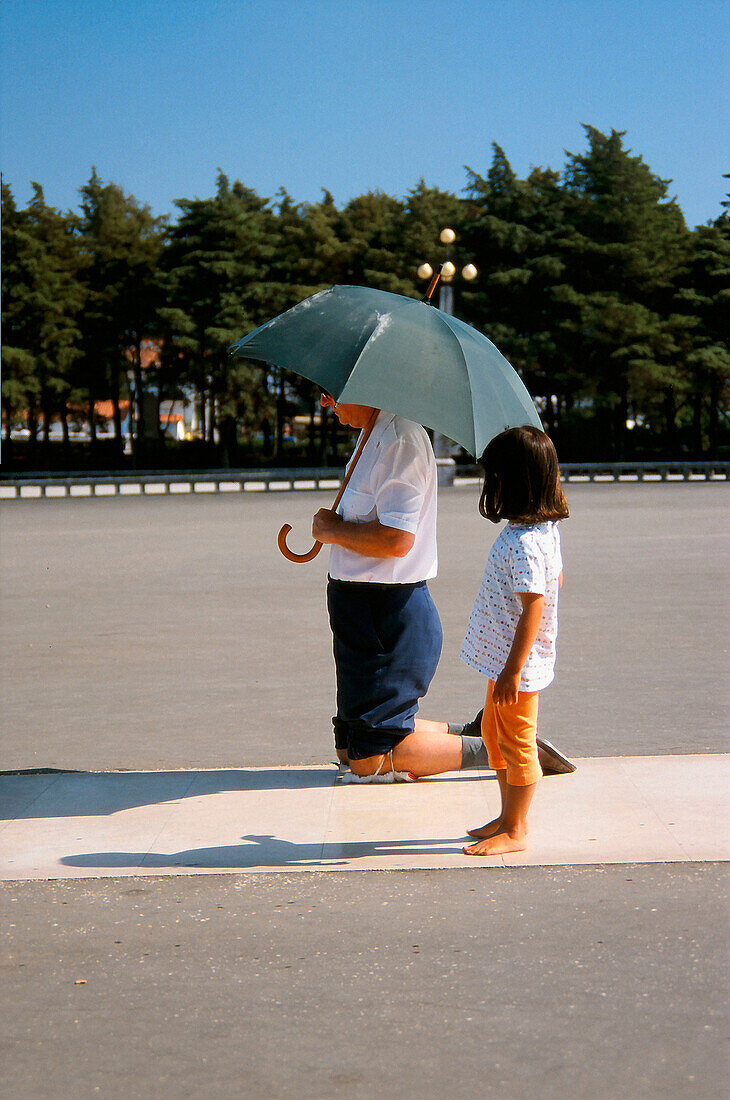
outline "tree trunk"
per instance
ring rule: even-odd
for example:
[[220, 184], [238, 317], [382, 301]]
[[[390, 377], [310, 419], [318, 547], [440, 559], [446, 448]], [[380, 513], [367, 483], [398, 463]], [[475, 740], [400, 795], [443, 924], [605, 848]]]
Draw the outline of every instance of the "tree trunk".
[[308, 444], [307, 449], [308, 458], [311, 463], [315, 463], [316, 451], [316, 426], [315, 421], [316, 405], [314, 397], [310, 397], [309, 402]]
[[263, 452], [265, 457], [271, 457], [272, 451], [272, 435], [271, 424], [269, 418], [265, 417], [262, 422], [263, 444]]
[[92, 461], [96, 460], [98, 450], [98, 446], [95, 405], [96, 403], [95, 393], [90, 389], [89, 396], [89, 418], [90, 440], [90, 449]]
[[693, 416], [692, 431], [694, 458], [700, 458], [703, 453], [702, 430], [702, 395], [699, 383], [699, 378], [696, 383], [697, 387], [693, 395]]
[[29, 445], [29, 454], [34, 457], [36, 453], [38, 425], [37, 418], [37, 413], [35, 408], [31, 406], [28, 412]]
[[329, 411], [328, 407], [322, 407], [320, 414], [319, 453], [319, 465], [327, 465], [327, 443], [328, 427]]
[[720, 380], [716, 375], [713, 375], [710, 387], [710, 402], [708, 435], [709, 433], [709, 458], [714, 459], [718, 458], [719, 438], [719, 414]]
[[70, 440], [68, 422], [68, 408], [65, 400], [62, 405], [61, 412], [62, 435], [63, 441], [62, 446], [63, 450], [64, 466], [68, 469], [70, 458]]
[[4, 440], [5, 448], [2, 457], [4, 462], [9, 465], [12, 463], [13, 451], [13, 442], [11, 438], [11, 431], [12, 409], [10, 403], [2, 398], [2, 406], [5, 412], [5, 435]]
[[667, 459], [672, 459], [678, 457], [676, 425], [676, 402], [673, 386], [668, 386], [664, 392], [664, 406], [665, 434], [667, 454]]
[[626, 452], [627, 422], [629, 418], [628, 389], [626, 382], [624, 380], [621, 386], [619, 402], [616, 414], [617, 455], [620, 462], [626, 458]]
[[221, 450], [222, 464], [224, 468], [229, 469], [233, 463], [236, 454], [237, 446], [237, 423], [234, 417], [228, 416], [221, 420], [219, 427]]
[[284, 409], [284, 383], [283, 372], [281, 372], [278, 386], [276, 404], [276, 444], [275, 455], [278, 461], [281, 461], [283, 450]]
[[52, 421], [52, 415], [49, 407], [48, 394], [44, 399], [43, 410], [42, 447], [42, 462], [45, 469], [52, 469], [51, 452], [51, 440], [50, 436]]
[[214, 446], [215, 442], [216, 416], [216, 405], [214, 392], [211, 390], [208, 400], [208, 421], [207, 438], [210, 445]]
[[49, 405], [49, 399], [47, 394], [44, 394], [42, 401], [43, 427], [42, 434], [42, 440], [45, 454], [47, 455], [50, 442], [51, 416]]
[[141, 362], [141, 343], [138, 338], [135, 343], [133, 368], [135, 384], [135, 393], [137, 405], [137, 441], [138, 443], [145, 439], [146, 433], [146, 422], [143, 389]]
[[557, 425], [557, 400], [554, 394], [547, 394], [545, 400], [545, 421], [547, 433], [551, 438], [555, 437]]
[[205, 390], [201, 389], [198, 394], [197, 409], [198, 431], [204, 444], [206, 440], [206, 395]]
[[124, 447], [124, 442], [122, 432], [122, 422], [120, 404], [119, 375], [115, 373], [111, 385], [111, 390], [113, 410], [113, 418], [115, 437], [117, 456], [117, 461], [120, 465], [123, 461]]

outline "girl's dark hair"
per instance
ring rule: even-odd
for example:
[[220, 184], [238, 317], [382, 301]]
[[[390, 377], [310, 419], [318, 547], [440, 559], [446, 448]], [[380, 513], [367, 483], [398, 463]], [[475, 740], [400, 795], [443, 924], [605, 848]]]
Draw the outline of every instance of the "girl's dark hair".
[[531, 426], [508, 429], [490, 441], [479, 461], [484, 470], [484, 483], [479, 503], [480, 514], [496, 523], [503, 519], [529, 525], [568, 518], [569, 510], [560, 483], [560, 474], [557, 456], [553, 443], [545, 433]]

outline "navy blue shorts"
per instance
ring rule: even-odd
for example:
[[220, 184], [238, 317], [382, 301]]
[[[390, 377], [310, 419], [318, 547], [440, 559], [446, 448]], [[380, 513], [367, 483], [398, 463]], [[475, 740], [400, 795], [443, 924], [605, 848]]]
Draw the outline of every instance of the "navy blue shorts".
[[341, 581], [329, 578], [327, 596], [337, 680], [337, 714], [333, 719], [336, 748], [346, 750], [350, 759], [362, 759], [388, 752], [412, 731], [419, 701], [426, 693], [437, 667], [442, 645], [442, 630], [439, 617], [425, 581], [412, 584], [378, 584]]

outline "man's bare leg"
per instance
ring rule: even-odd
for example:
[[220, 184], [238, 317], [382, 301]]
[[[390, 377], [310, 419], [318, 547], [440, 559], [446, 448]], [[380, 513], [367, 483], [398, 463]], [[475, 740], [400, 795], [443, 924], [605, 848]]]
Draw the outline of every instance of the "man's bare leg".
[[449, 734], [449, 725], [445, 722], [439, 722], [416, 717], [414, 733], [424, 733]]
[[[416, 729], [395, 746], [391, 753], [350, 761], [350, 768], [357, 775], [385, 774], [391, 771], [391, 758], [394, 770], [412, 773], [415, 777], [423, 777], [461, 769], [462, 760], [462, 739], [460, 735]], [[432, 723], [440, 726], [446, 724]]]
[[[422, 733], [444, 735], [449, 735], [449, 724], [445, 722], [440, 722], [427, 720], [416, 716], [414, 733]], [[340, 763], [346, 766], [350, 764], [346, 749], [336, 749], [337, 757]]]

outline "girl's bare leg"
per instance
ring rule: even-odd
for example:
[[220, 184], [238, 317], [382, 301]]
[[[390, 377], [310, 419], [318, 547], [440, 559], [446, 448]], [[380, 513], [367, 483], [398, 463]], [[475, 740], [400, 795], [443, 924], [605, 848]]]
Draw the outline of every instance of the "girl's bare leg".
[[467, 830], [467, 835], [480, 839], [488, 838], [498, 832], [501, 828], [506, 796], [506, 769], [496, 770], [496, 776], [499, 786], [501, 798], [501, 807], [499, 815], [494, 819], [479, 828], [471, 829]]
[[501, 818], [501, 824], [496, 832], [472, 845], [463, 846], [464, 854], [476, 856], [488, 856], [523, 851], [527, 846], [527, 817], [537, 783], [524, 786], [515, 786], [505, 783], [505, 795]]

